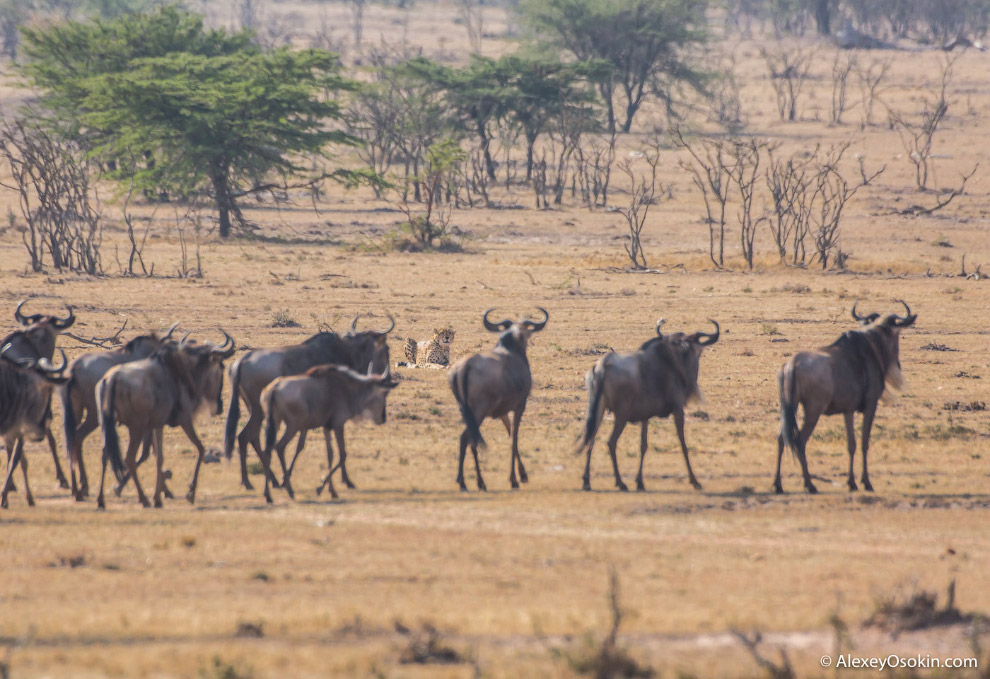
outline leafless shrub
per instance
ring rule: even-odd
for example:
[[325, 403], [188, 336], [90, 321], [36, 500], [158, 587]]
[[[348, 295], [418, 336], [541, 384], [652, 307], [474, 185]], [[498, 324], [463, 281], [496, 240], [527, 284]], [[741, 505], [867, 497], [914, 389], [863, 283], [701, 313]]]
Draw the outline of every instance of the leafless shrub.
[[931, 206], [924, 206], [916, 204], [909, 206], [905, 208], [893, 211], [889, 214], [895, 214], [911, 216], [916, 216], [929, 215], [945, 207], [952, 202], [955, 197], [964, 193], [966, 184], [971, 177], [975, 174], [979, 166], [978, 162], [969, 173], [961, 176], [961, 182], [959, 186], [948, 191], [936, 198], [936, 203]]
[[872, 124], [872, 115], [875, 103], [880, 100], [880, 96], [885, 89], [882, 85], [892, 63], [891, 59], [883, 60], [875, 59], [866, 65], [858, 61], [855, 70], [861, 93], [861, 130]]
[[838, 269], [844, 269], [849, 255], [840, 249], [840, 226], [842, 214], [846, 204], [863, 184], [852, 188], [838, 169], [838, 164], [849, 146], [848, 142], [829, 150], [819, 165], [813, 186], [811, 221], [815, 239], [815, 255], [824, 270], [831, 264]]
[[785, 262], [789, 256], [792, 265], [803, 264], [806, 260], [805, 241], [809, 231], [811, 204], [809, 200], [808, 190], [815, 174], [812, 163], [818, 152], [817, 147], [813, 155], [805, 159], [789, 158], [780, 158], [775, 153], [777, 147], [768, 147], [768, 165], [765, 176], [772, 207], [768, 223], [781, 260]]
[[715, 81], [710, 88], [711, 95], [708, 100], [709, 110], [708, 118], [734, 133], [738, 133], [744, 126], [745, 122], [743, 117], [739, 84], [735, 72], [736, 55], [734, 51], [728, 54], [723, 54], [714, 67]]
[[650, 208], [655, 202], [658, 192], [663, 193], [663, 187], [657, 183], [657, 172], [660, 156], [660, 142], [656, 140], [642, 152], [621, 161], [617, 168], [628, 178], [630, 185], [628, 205], [617, 210], [626, 220], [629, 231], [629, 241], [623, 245], [634, 269], [646, 269], [647, 265], [641, 241], [641, 236]]
[[767, 658], [760, 652], [759, 647], [762, 642], [762, 634], [757, 630], [747, 634], [737, 629], [731, 629], [732, 633], [750, 654], [759, 666], [767, 672], [767, 676], [771, 679], [795, 679], [796, 676], [785, 648], [779, 648], [780, 661], [775, 662]]
[[589, 135], [587, 142], [579, 145], [576, 151], [576, 176], [582, 200], [588, 208], [599, 207], [606, 207], [608, 203], [608, 195], [612, 169], [615, 158], [616, 133], [606, 136]]
[[769, 144], [752, 138], [747, 140], [733, 140], [728, 148], [728, 156], [731, 163], [727, 169], [738, 190], [740, 200], [738, 217], [740, 229], [740, 244], [742, 253], [749, 269], [753, 270], [755, 258], [754, 246], [756, 233], [760, 223], [766, 220], [766, 215], [755, 215], [753, 205], [760, 174], [761, 156], [768, 150]]
[[761, 54], [767, 64], [773, 89], [775, 93], [778, 112], [781, 120], [793, 121], [797, 119], [799, 98], [817, 52], [814, 48], [788, 47], [780, 44], [775, 50], [761, 49]]
[[481, 50], [481, 42], [484, 32], [484, 20], [481, 0], [457, 0], [458, 17], [464, 25], [466, 29], [470, 46], [473, 53], [480, 54]]
[[626, 650], [618, 646], [618, 633], [624, 614], [619, 601], [619, 583], [617, 574], [614, 568], [609, 569], [609, 584], [608, 601], [611, 618], [611, 623], [608, 633], [599, 645], [591, 643], [581, 654], [563, 654], [573, 671], [581, 676], [587, 676], [596, 679], [650, 679], [657, 674], [651, 667], [642, 665], [630, 656]]
[[22, 232], [22, 240], [29, 256], [31, 269], [36, 272], [43, 271], [46, 256], [55, 269], [92, 274], [103, 274], [101, 252], [103, 228], [102, 210], [97, 192], [91, 181], [93, 169], [84, 149], [53, 131], [21, 119], [4, 122], [0, 130], [0, 157], [6, 160], [11, 170], [9, 182], [0, 185], [17, 193], [21, 215], [26, 225]]
[[397, 629], [401, 629], [401, 633], [409, 637], [408, 645], [402, 652], [399, 658], [400, 664], [456, 664], [466, 662], [467, 658], [461, 653], [443, 642], [441, 633], [431, 623], [424, 623], [419, 630], [414, 631], [397, 624]]
[[694, 163], [680, 162], [681, 167], [692, 174], [692, 180], [702, 193], [706, 211], [706, 222], [709, 232], [709, 253], [712, 263], [719, 268], [724, 267], [724, 254], [726, 211], [731, 179], [726, 160], [726, 142], [717, 138], [701, 138], [691, 144], [686, 141], [679, 130], [675, 128], [673, 135], [674, 143], [688, 151]]
[[858, 63], [858, 55], [854, 52], [837, 50], [833, 61], [831, 73], [832, 81], [830, 120], [832, 124], [839, 125], [843, 114], [847, 108], [847, 89], [849, 76]]
[[945, 606], [938, 608], [938, 597], [937, 593], [916, 589], [904, 595], [898, 593], [878, 598], [875, 604], [875, 611], [863, 624], [868, 627], [876, 627], [889, 632], [895, 637], [902, 632], [965, 622], [973, 619], [973, 614], [963, 614], [955, 605], [955, 579], [948, 584]]
[[367, 4], [367, 0], [347, 0], [347, 4], [350, 5], [352, 17], [353, 45], [356, 59], [361, 52], [365, 8]]
[[948, 102], [946, 98], [946, 91], [951, 79], [953, 65], [958, 56], [938, 60], [942, 69], [940, 90], [925, 99], [920, 122], [909, 121], [905, 116], [889, 109], [890, 119], [897, 129], [903, 146], [910, 161], [915, 165], [916, 183], [918, 190], [926, 190], [929, 174], [935, 172], [932, 160], [932, 145], [934, 136], [948, 111]]

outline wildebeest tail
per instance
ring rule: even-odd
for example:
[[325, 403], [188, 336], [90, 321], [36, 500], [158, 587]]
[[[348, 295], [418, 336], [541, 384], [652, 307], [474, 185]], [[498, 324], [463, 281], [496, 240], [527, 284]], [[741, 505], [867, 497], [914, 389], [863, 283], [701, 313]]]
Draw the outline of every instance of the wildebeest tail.
[[263, 405], [267, 413], [266, 422], [265, 445], [265, 454], [269, 460], [275, 445], [278, 427], [275, 410], [275, 391], [270, 391], [263, 395], [265, 400]]
[[78, 426], [77, 418], [73, 408], [72, 395], [73, 390], [76, 384], [74, 376], [70, 376], [69, 381], [64, 384], [61, 393], [61, 397], [63, 409], [63, 428], [65, 440], [65, 450], [71, 470], [73, 466], [71, 457], [76, 446], [76, 430]]
[[[481, 433], [479, 422], [467, 401], [469, 364], [465, 364], [460, 374], [455, 374], [451, 382], [452, 389], [466, 427], [471, 444], [483, 449], [488, 446]], [[462, 378], [458, 385], [458, 377]]]
[[787, 363], [778, 374], [778, 386], [780, 398], [781, 435], [785, 445], [791, 449], [792, 453], [796, 453], [800, 433], [797, 423], [797, 398], [795, 386], [795, 373], [792, 363]]
[[232, 366], [230, 372], [232, 393], [225, 422], [224, 437], [224, 456], [229, 460], [232, 456], [237, 425], [239, 418], [240, 403], [239, 384], [239, 377], [241, 361], [239, 358]]
[[111, 375], [109, 379], [99, 381], [97, 388], [97, 396], [99, 411], [99, 421], [104, 440], [104, 454], [108, 458], [118, 482], [123, 479], [125, 470], [115, 423], [115, 413], [114, 402], [116, 382], [116, 375]]
[[584, 431], [574, 452], [578, 454], [584, 451], [595, 439], [604, 414], [604, 379], [605, 375], [604, 364], [600, 362], [587, 374], [586, 379], [589, 401], [586, 417]]

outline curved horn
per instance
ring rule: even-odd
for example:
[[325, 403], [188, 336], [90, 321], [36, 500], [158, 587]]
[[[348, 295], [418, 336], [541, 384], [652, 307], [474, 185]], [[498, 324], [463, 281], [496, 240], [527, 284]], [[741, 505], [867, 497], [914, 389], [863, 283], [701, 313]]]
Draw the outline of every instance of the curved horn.
[[162, 341], [165, 341], [169, 339], [179, 324], [178, 320], [172, 326], [168, 328], [167, 332], [161, 337]]
[[20, 302], [15, 309], [14, 316], [19, 325], [25, 326], [30, 325], [39, 321], [43, 318], [43, 314], [33, 314], [29, 316], [24, 316], [21, 309], [28, 300], [26, 299]]
[[233, 355], [236, 348], [233, 338], [223, 329], [219, 328], [221, 333], [224, 335], [225, 339], [223, 345], [212, 349], [213, 353], [224, 359], [228, 358]]
[[24, 316], [21, 312], [21, 309], [27, 301], [26, 299], [19, 302], [16, 307], [14, 313], [14, 317], [16, 322], [20, 325], [24, 326], [29, 324], [29, 322]]
[[880, 313], [874, 312], [870, 313], [864, 316], [859, 315], [856, 311], [858, 301], [856, 301], [852, 309], [852, 317], [862, 325], [868, 325], [874, 322], [880, 317]]
[[358, 320], [361, 316], [361, 314], [357, 314], [353, 319], [350, 326], [350, 332], [357, 332], [357, 322]]
[[184, 346], [186, 344], [187, 340], [191, 334], [191, 330], [185, 333], [185, 334], [181, 339], [179, 343], [180, 348]]
[[391, 332], [394, 328], [396, 323], [394, 317], [390, 314], [386, 314], [390, 321], [390, 327], [383, 331], [379, 331], [377, 334], [381, 336], [386, 335]]
[[76, 319], [72, 306], [66, 305], [69, 314], [64, 318], [52, 317], [52, 325], [59, 330], [63, 330], [67, 329], [73, 325]]
[[695, 333], [697, 337], [696, 342], [702, 346], [708, 346], [718, 341], [720, 334], [720, 328], [718, 323], [711, 319], [707, 319], [715, 326], [715, 333], [707, 333], [699, 332]]
[[506, 329], [512, 325], [512, 321], [507, 319], [504, 320], [497, 323], [494, 323], [489, 320], [489, 314], [495, 309], [490, 307], [483, 315], [483, 324], [486, 330], [490, 332], [500, 332]]
[[526, 320], [522, 323], [527, 326], [531, 331], [536, 332], [543, 330], [549, 318], [548, 312], [543, 307], [537, 307], [537, 309], [543, 313], [544, 318], [540, 321], [534, 321]]
[[894, 317], [894, 325], [897, 327], [906, 327], [911, 325], [915, 322], [917, 315], [911, 313], [911, 310], [907, 303], [902, 300], [896, 300], [899, 302], [906, 308], [906, 315], [902, 317], [895, 314]]
[[662, 337], [661, 328], [666, 322], [666, 319], [661, 317], [657, 320], [656, 327], [656, 333], [658, 337]]
[[61, 365], [56, 367], [46, 358], [42, 358], [37, 361], [33, 367], [34, 370], [47, 374], [60, 374], [67, 367], [67, 359], [63, 349], [59, 349], [61, 356]]

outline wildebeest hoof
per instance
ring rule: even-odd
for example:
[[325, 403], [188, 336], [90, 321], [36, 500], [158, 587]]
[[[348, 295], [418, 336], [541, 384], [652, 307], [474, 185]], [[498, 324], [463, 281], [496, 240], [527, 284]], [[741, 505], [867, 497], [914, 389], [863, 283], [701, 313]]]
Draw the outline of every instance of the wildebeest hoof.
[[863, 482], [863, 486], [865, 490], [870, 492], [874, 492], [874, 487], [873, 489], [872, 485], [868, 479], [863, 479], [862, 482]]
[[479, 478], [478, 483], [478, 490], [481, 491], [487, 491], [487, 488], [485, 482]]
[[0, 502], [0, 508], [7, 509], [8, 507], [8, 502], [7, 498], [3, 498]]
[[637, 489], [636, 487], [637, 492], [645, 492], [646, 490], [644, 483], [642, 481], [638, 481], [640, 482], [637, 482]]
[[283, 483], [278, 481], [273, 475], [271, 479], [270, 480], [270, 484], [272, 488], [274, 488], [278, 489], [283, 487]]
[[174, 499], [174, 495], [167, 485], [163, 485], [163, 492], [164, 496], [168, 499]]
[[97, 508], [100, 510], [105, 510], [106, 508], [103, 496], [100, 496], [97, 500]]
[[294, 499], [294, 490], [291, 485], [292, 484], [285, 483], [287, 484], [283, 484], [283, 488], [286, 492], [288, 495], [290, 499]]
[[859, 490], [857, 485], [855, 481], [851, 479], [848, 482], [848, 490], [851, 492], [855, 492]]
[[582, 490], [585, 491], [591, 491], [592, 489], [590, 482], [587, 478], [583, 480]]
[[784, 491], [781, 484], [779, 483], [778, 483], [773, 486], [773, 491], [777, 494], [779, 495], [784, 493]]
[[805, 485], [807, 492], [810, 494], [817, 494], [818, 492], [817, 488], [816, 488], [813, 484], [809, 483]]
[[194, 492], [191, 491], [187, 493], [185, 497], [187, 501], [191, 504], [195, 504], [195, 496]]
[[59, 477], [57, 480], [58, 486], [61, 489], [70, 489], [70, 486], [67, 480], [63, 477]]
[[621, 491], [624, 492], [628, 492], [628, 488], [625, 483], [620, 480], [616, 484], [616, 488]]
[[249, 491], [253, 491], [254, 489], [253, 485], [246, 479], [242, 479], [242, 485], [244, 489]]
[[697, 480], [693, 480], [692, 479], [691, 484], [695, 490], [702, 490], [702, 485]]
[[512, 489], [518, 489], [519, 487], [519, 483], [516, 479], [512, 478], [514, 479], [510, 479], [510, 485]]
[[356, 489], [356, 485], [355, 484], [351, 482], [349, 478], [343, 478], [343, 481], [346, 487], [351, 490]]
[[265, 495], [265, 499], [267, 504], [273, 504], [273, 500], [271, 495], [270, 493], [266, 493]]
[[150, 508], [151, 506], [150, 502], [146, 498], [142, 498], [140, 501], [142, 505], [142, 507], [146, 508]]
[[32, 495], [28, 495], [27, 498], [27, 503], [29, 507], [34, 507], [35, 503], [34, 499]]
[[161, 498], [155, 498], [154, 501], [154, 507], [157, 508], [162, 508], [163, 504]]
[[525, 470], [524, 469], [520, 469], [519, 479], [521, 483], [528, 483], [528, 476]]

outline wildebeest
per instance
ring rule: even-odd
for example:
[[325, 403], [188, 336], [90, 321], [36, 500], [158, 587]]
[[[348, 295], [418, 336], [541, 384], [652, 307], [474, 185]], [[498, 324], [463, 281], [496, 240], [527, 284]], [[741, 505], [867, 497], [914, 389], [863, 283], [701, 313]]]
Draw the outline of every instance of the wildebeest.
[[[311, 368], [302, 375], [278, 377], [262, 391], [261, 402], [267, 416], [266, 438], [263, 464], [269, 465], [273, 448], [277, 451], [284, 472], [282, 484], [290, 497], [294, 497], [290, 479], [297, 457], [304, 447], [307, 431], [322, 427], [326, 445], [328, 473], [317, 489], [318, 495], [326, 485], [334, 499], [338, 497], [331, 480], [334, 469], [331, 430], [336, 438], [341, 470], [346, 459], [344, 425], [351, 419], [365, 417], [380, 425], [386, 422], [386, 399], [388, 392], [398, 384], [392, 381], [390, 367], [386, 366], [384, 373], [375, 376], [370, 365], [368, 373], [363, 375], [341, 365], [324, 365]], [[299, 437], [295, 454], [290, 464], [286, 468], [284, 452], [287, 445], [297, 433]], [[277, 433], [283, 421], [287, 427], [283, 435], [276, 443]], [[266, 474], [265, 499], [271, 503], [268, 478]]]
[[[801, 466], [805, 488], [810, 493], [817, 493], [809, 473], [806, 456], [806, 445], [821, 415], [844, 414], [849, 461], [848, 486], [851, 491], [857, 490], [853, 467], [856, 446], [853, 417], [856, 412], [862, 412], [862, 483], [865, 490], [873, 491], [869, 478], [867, 461], [870, 433], [877, 406], [887, 384], [899, 389], [903, 382], [899, 358], [899, 332], [912, 325], [918, 316], [902, 301], [907, 315], [889, 314], [862, 328], [845, 332], [833, 343], [816, 351], [798, 353], [785, 363], [778, 375], [781, 427], [778, 439], [778, 450], [774, 489], [778, 494], [783, 492], [780, 469], [784, 446], [789, 446], [796, 455]], [[804, 423], [799, 431], [796, 414], [799, 403], [804, 409]]]
[[853, 306], [851, 312], [852, 317], [862, 326], [867, 326], [876, 321], [882, 315], [877, 312], [870, 313], [864, 316], [858, 314], [856, 310], [858, 304], [858, 300]]
[[0, 506], [7, 508], [7, 495], [12, 486], [12, 477], [18, 465], [23, 471], [25, 496], [29, 507], [35, 504], [28, 482], [27, 461], [23, 453], [24, 438], [35, 441], [41, 441], [49, 431], [51, 416], [51, 393], [54, 386], [64, 382], [61, 374], [67, 364], [63, 351], [61, 367], [53, 367], [46, 358], [34, 359], [15, 359], [10, 356], [9, 345], [4, 345], [0, 355], [0, 435], [3, 439], [9, 454], [7, 471], [0, 497]]
[[[519, 481], [526, 483], [528, 479], [518, 448], [519, 425], [532, 387], [532, 379], [526, 351], [530, 335], [543, 330], [550, 316], [545, 309], [538, 307], [543, 316], [541, 321], [523, 320], [517, 323], [507, 319], [494, 324], [489, 319], [490, 309], [483, 314], [483, 325], [488, 332], [501, 333], [493, 351], [462, 358], [450, 371], [448, 381], [458, 405], [465, 427], [460, 437], [457, 483], [462, 491], [466, 491], [463, 469], [467, 446], [471, 446], [475, 464], [478, 490], [486, 490], [478, 457], [478, 447], [487, 447], [480, 431], [480, 424], [487, 418], [500, 418], [511, 437], [510, 482], [512, 489], [519, 488]], [[510, 428], [509, 413], [513, 415]], [[516, 472], [517, 465], [519, 473], [518, 482]]]
[[[232, 395], [226, 418], [224, 438], [224, 451], [226, 458], [231, 458], [240, 410], [240, 399], [243, 398], [249, 411], [248, 421], [237, 436], [242, 485], [249, 490], [253, 489], [247, 473], [247, 446], [250, 442], [259, 458], [263, 460], [260, 435], [263, 418], [260, 397], [263, 389], [277, 377], [302, 374], [311, 367], [327, 364], [343, 365], [362, 372], [370, 362], [376, 373], [381, 373], [390, 362], [387, 335], [395, 326], [395, 319], [389, 314], [390, 327], [383, 331], [357, 331], [358, 315], [353, 319], [348, 333], [342, 337], [333, 332], [320, 332], [299, 344], [270, 349], [257, 349], [247, 352], [233, 363], [230, 369]], [[342, 480], [349, 489], [354, 487], [346, 473], [346, 467], [341, 467]]]
[[[9, 345], [8, 357], [17, 360], [21, 359], [34, 360], [43, 358], [51, 361], [54, 355], [57, 335], [69, 329], [76, 320], [72, 307], [67, 305], [68, 315], [64, 317], [59, 317], [49, 314], [38, 314], [24, 315], [21, 310], [28, 300], [22, 300], [14, 310], [14, 319], [22, 328], [12, 332], [0, 341], [0, 347]], [[46, 434], [56, 473], [56, 480], [61, 488], [70, 488], [59, 461], [55, 438], [49, 430]], [[8, 463], [13, 452], [8, 449]]]
[[[67, 372], [69, 378], [61, 393], [66, 453], [69, 462], [71, 489], [76, 500], [81, 500], [88, 495], [88, 481], [82, 451], [84, 441], [98, 426], [98, 408], [95, 392], [97, 383], [113, 366], [148, 357], [170, 339], [178, 323], [174, 323], [161, 338], [155, 332], [135, 337], [122, 346], [109, 351], [87, 353], [76, 357], [71, 363]], [[78, 486], [76, 468], [78, 467]]]
[[[205, 448], [195, 432], [194, 417], [201, 408], [208, 406], [213, 414], [222, 414], [223, 360], [231, 356], [235, 349], [234, 340], [224, 331], [225, 342], [221, 347], [211, 343], [197, 344], [184, 340], [177, 345], [168, 342], [147, 358], [115, 366], [98, 382], [96, 393], [99, 406], [99, 421], [104, 441], [103, 461], [97, 506], [104, 508], [104, 485], [106, 466], [109, 460], [118, 479], [124, 479], [125, 459], [129, 478], [133, 478], [141, 504], [147, 508], [149, 504], [136, 475], [136, 453], [138, 446], [150, 436], [156, 455], [156, 482], [153, 505], [161, 507], [161, 494], [164, 489], [163, 462], [163, 430], [165, 426], [180, 427], [197, 449], [198, 457], [186, 498], [190, 503], [194, 503], [199, 470], [205, 453]], [[119, 422], [128, 428], [130, 437], [126, 457], [121, 455], [115, 422]]]
[[684, 406], [701, 397], [698, 382], [700, 357], [704, 348], [718, 341], [720, 334], [719, 324], [709, 319], [715, 327], [715, 333], [696, 332], [689, 335], [680, 332], [664, 335], [660, 329], [664, 322], [662, 318], [656, 325], [657, 337], [646, 342], [635, 352], [622, 354], [611, 352], [600, 359], [586, 377], [589, 401], [584, 430], [574, 454], [587, 453], [582, 489], [590, 490], [590, 460], [596, 436], [606, 410], [614, 414], [614, 425], [608, 443], [617, 489], [628, 491], [621, 477], [616, 456], [617, 443], [627, 423], [641, 423], [640, 460], [636, 482], [638, 491], [645, 490], [643, 478], [643, 464], [646, 451], [649, 421], [653, 418], [673, 416], [690, 483], [697, 489], [702, 488], [692, 470], [684, 433]]

